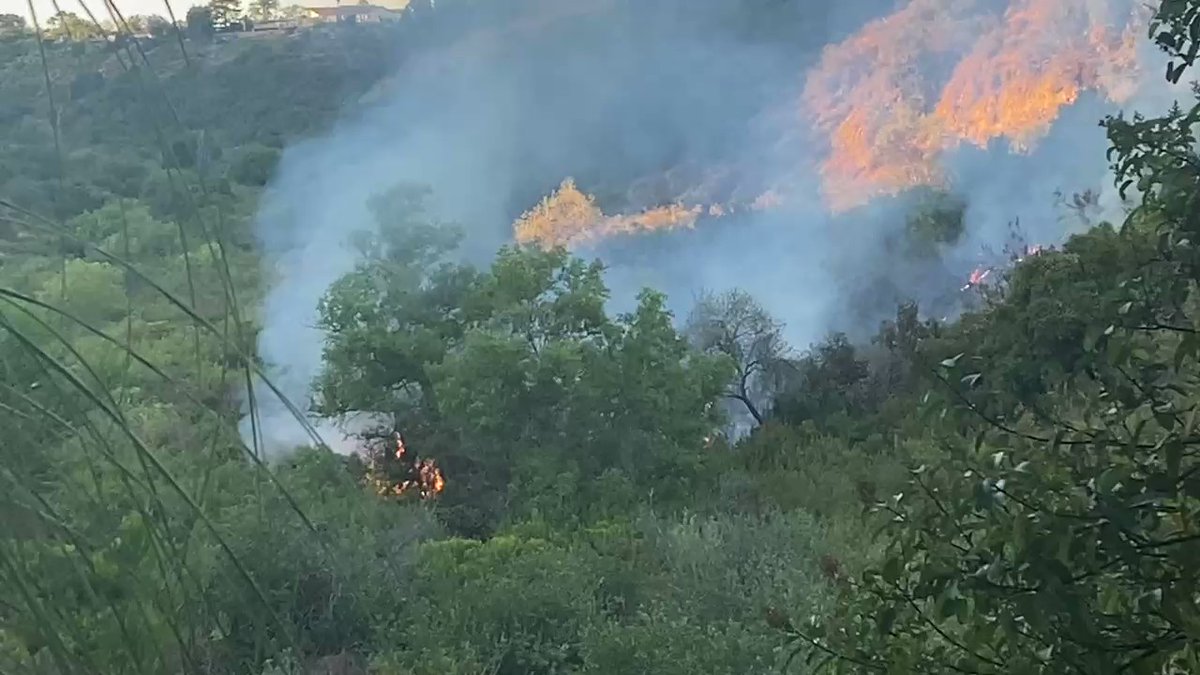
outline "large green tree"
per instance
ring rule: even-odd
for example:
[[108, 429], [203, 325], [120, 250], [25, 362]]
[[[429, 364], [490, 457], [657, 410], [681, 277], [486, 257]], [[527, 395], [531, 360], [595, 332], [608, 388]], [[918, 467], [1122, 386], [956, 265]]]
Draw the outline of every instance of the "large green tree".
[[207, 6], [210, 12], [213, 27], [218, 32], [231, 30], [239, 23], [243, 11], [241, 0], [210, 0]]
[[280, 17], [280, 4], [279, 0], [252, 0], [248, 10], [248, 14], [253, 20], [260, 21], [264, 21]]
[[[940, 346], [961, 345], [935, 367], [929, 422], [942, 451], [912, 471], [910, 490], [881, 499], [874, 507], [890, 521], [884, 559], [860, 576], [830, 575], [843, 594], [843, 604], [826, 619], [799, 623], [777, 614], [770, 620], [787, 630], [809, 659], [829, 662], [838, 672], [1005, 673], [1179, 673], [1200, 671], [1200, 441], [1200, 317], [1197, 290], [1200, 279], [1200, 160], [1195, 151], [1200, 104], [1159, 117], [1106, 120], [1121, 191], [1137, 186], [1142, 202], [1118, 231], [1102, 228], [1016, 269], [998, 303], [960, 328]], [[1195, 56], [1194, 30], [1157, 37], [1186, 66]], [[1163, 27], [1195, 25], [1196, 3], [1163, 3]]]
[[0, 14], [0, 39], [22, 37], [28, 34], [28, 26], [23, 16], [15, 14]]
[[189, 9], [186, 15], [186, 22], [187, 32], [190, 38], [194, 40], [203, 41], [211, 40], [212, 36], [215, 31], [214, 20], [214, 15], [212, 9], [207, 6], [196, 6]]
[[708, 353], [725, 355], [734, 362], [735, 376], [727, 386], [725, 395], [743, 406], [757, 424], [762, 424], [772, 400], [792, 367], [787, 360], [789, 348], [782, 334], [783, 327], [748, 293], [737, 289], [718, 294], [707, 294], [700, 298], [687, 320], [686, 334], [697, 348]]
[[61, 11], [50, 17], [46, 23], [46, 36], [52, 38], [75, 40], [85, 40], [99, 37], [103, 34], [101, 29], [98, 25], [71, 12]]
[[576, 259], [561, 250], [503, 248], [490, 269], [482, 271], [446, 260], [456, 239], [450, 230], [423, 221], [419, 194], [405, 188], [375, 202], [383, 229], [364, 249], [369, 255], [356, 271], [336, 283], [321, 306], [321, 325], [328, 333], [324, 370], [317, 387], [322, 412], [332, 416], [362, 411], [389, 413], [417, 451], [440, 455], [448, 477], [447, 497], [469, 505], [492, 495], [516, 509], [566, 517], [594, 506], [601, 510], [653, 489], [666, 500], [683, 496], [699, 479], [705, 440], [719, 424], [714, 405], [730, 372], [728, 358], [695, 353], [675, 331], [661, 295], [646, 291], [631, 314], [608, 317], [601, 265]]

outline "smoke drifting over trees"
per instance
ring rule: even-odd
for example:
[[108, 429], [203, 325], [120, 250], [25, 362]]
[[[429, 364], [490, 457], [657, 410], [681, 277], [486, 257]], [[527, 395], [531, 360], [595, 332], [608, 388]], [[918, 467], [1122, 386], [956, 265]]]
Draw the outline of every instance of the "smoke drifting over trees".
[[[349, 11], [397, 22], [271, 23], [262, 31], [121, 30], [107, 24], [44, 34], [0, 17], [0, 227], [0, 672], [248, 675], [736, 675], [768, 673], [1200, 673], [1200, 247], [1200, 103], [1186, 84], [1200, 29], [1200, 1], [1166, 2], [1153, 21], [1129, 0], [911, 0], [817, 4], [800, 0], [447, 0], [415, 3], [401, 16]], [[265, 370], [301, 413], [252, 382]], [[264, 444], [248, 443], [256, 402]], [[1120, 104], [1143, 113], [1096, 122]], [[310, 438], [303, 412], [334, 450]]]
[[[316, 303], [332, 281], [353, 267], [356, 255], [347, 243], [352, 232], [374, 227], [365, 206], [371, 196], [404, 182], [432, 188], [431, 216], [465, 228], [464, 254], [477, 260], [511, 238], [513, 221], [569, 177], [607, 214], [635, 213], [664, 205], [748, 204], [768, 192], [784, 198], [770, 209], [709, 209], [682, 231], [650, 232], [589, 243], [581, 251], [605, 260], [616, 307], [627, 307], [643, 285], [667, 290], [677, 312], [687, 312], [686, 299], [703, 290], [746, 289], [783, 322], [790, 342], [805, 346], [833, 329], [866, 334], [900, 301], [914, 299], [941, 317], [959, 310], [959, 300], [945, 291], [1009, 241], [1015, 221], [1031, 243], [1056, 244], [1077, 227], [1056, 204], [1054, 195], [1097, 189], [1109, 183], [1103, 168], [1104, 135], [1094, 120], [1112, 107], [1080, 81], [1063, 84], [1081, 88], [1078, 102], [1043, 112], [1045, 135], [1029, 154], [1015, 154], [1003, 137], [982, 148], [967, 145], [936, 158], [949, 190], [963, 200], [962, 230], [951, 239], [926, 243], [927, 254], [914, 256], [909, 216], [923, 201], [910, 193], [871, 201], [861, 208], [833, 215], [822, 189], [822, 163], [829, 161], [829, 132], [812, 122], [812, 106], [822, 104], [807, 87], [814, 72], [827, 79], [837, 66], [822, 60], [823, 50], [893, 9], [892, 2], [863, 2], [799, 9], [800, 3], [783, 3], [757, 12], [733, 2], [696, 3], [589, 0], [564, 4], [529, 0], [486, 8], [449, 6], [415, 15], [399, 37], [394, 74], [329, 134], [288, 148], [265, 197], [257, 225], [274, 282], [265, 311], [261, 350], [290, 395], [301, 400], [320, 363], [321, 333], [312, 326]], [[946, 29], [965, 31], [972, 21], [998, 20], [1008, 2], [974, 2]], [[962, 54], [933, 52], [912, 75], [936, 83]], [[1130, 7], [1118, 2], [1109, 14], [1090, 15], [1119, 36]], [[1157, 77], [1131, 83], [1137, 103], [1164, 89]], [[1131, 43], [1130, 50], [1155, 75], [1162, 57]], [[867, 92], [847, 105], [875, 106], [885, 115], [902, 115]], [[265, 423], [291, 424], [281, 410], [263, 409]], [[885, 35], [895, 40], [916, 40], [920, 35], [901, 31]], [[852, 50], [859, 35], [837, 49]]]

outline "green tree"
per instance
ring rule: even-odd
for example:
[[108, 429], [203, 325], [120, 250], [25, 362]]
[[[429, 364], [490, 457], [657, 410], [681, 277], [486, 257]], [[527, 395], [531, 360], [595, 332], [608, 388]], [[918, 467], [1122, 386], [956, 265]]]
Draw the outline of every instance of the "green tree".
[[606, 490], [594, 482], [604, 476], [631, 489], [655, 489], [667, 500], [680, 497], [700, 479], [704, 439], [719, 423], [713, 406], [727, 375], [728, 359], [695, 354], [674, 330], [660, 295], [645, 292], [633, 314], [608, 318], [601, 266], [570, 257], [566, 252], [506, 247], [487, 272], [445, 261], [458, 237], [449, 230], [422, 221], [420, 192], [402, 188], [373, 203], [383, 229], [364, 246], [368, 259], [356, 271], [335, 283], [321, 306], [321, 324], [328, 332], [324, 369], [317, 388], [322, 413], [335, 416], [364, 411], [390, 414], [417, 452], [431, 452], [446, 469], [448, 500], [482, 512], [491, 496], [516, 508], [569, 517], [592, 506], [604, 510]]
[[271, 177], [280, 157], [280, 151], [260, 144], [256, 144], [242, 150], [234, 161], [230, 171], [230, 177], [237, 182], [245, 185], [264, 186]]
[[870, 365], [860, 354], [858, 349], [844, 334], [836, 333], [815, 346], [792, 366], [794, 371], [786, 388], [778, 394], [775, 408], [780, 420], [797, 425], [809, 419], [823, 425], [836, 418], [868, 413], [876, 400], [869, 388]]
[[[123, 32], [127, 26], [129, 31], [135, 34], [145, 34], [147, 31], [148, 20], [150, 19], [150, 15], [130, 15], [125, 17], [124, 23], [119, 30]], [[118, 27], [112, 24], [111, 20], [102, 21], [101, 24], [107, 30], [111, 32], [118, 32]]]
[[300, 5], [289, 4], [280, 8], [279, 12], [281, 17], [287, 19], [300, 19], [304, 17], [307, 11]]
[[239, 23], [242, 13], [242, 7], [241, 0], [210, 0], [207, 6], [211, 14], [212, 26], [217, 33], [231, 30]]
[[141, 31], [147, 34], [154, 38], [164, 38], [170, 35], [174, 27], [171, 22], [157, 15], [142, 16]]
[[[1186, 111], [1177, 107], [1161, 118], [1106, 119], [1116, 174], [1122, 191], [1136, 185], [1143, 200], [1118, 232], [1100, 230], [1017, 269], [1005, 295], [976, 324], [1021, 331], [1033, 353], [1005, 355], [978, 342], [941, 362], [934, 377], [943, 385], [931, 397], [931, 426], [947, 451], [912, 471], [911, 488], [875, 505], [891, 524], [883, 560], [860, 577], [835, 577], [843, 602], [827, 619], [801, 623], [776, 615], [772, 622], [789, 632], [808, 659], [829, 661], [838, 672], [1107, 673], [1180, 673], [1200, 670], [1200, 520], [1200, 440], [1195, 423], [1200, 416], [1200, 314], [1197, 310], [1200, 160], [1195, 151], [1200, 104]], [[1196, 56], [1184, 31], [1157, 38], [1186, 65]], [[1187, 25], [1196, 20], [1196, 3], [1164, 3], [1161, 18]], [[1022, 342], [1007, 334], [996, 339], [1015, 346]], [[1027, 391], [1012, 395], [1015, 382], [1025, 382]], [[1054, 361], [1055, 373], [1033, 363]]]
[[1160, 47], [1174, 59], [1167, 70], [1167, 79], [1172, 82], [1178, 82], [1184, 71], [1193, 64], [1200, 53], [1200, 41], [1197, 37], [1200, 33], [1200, 6], [1190, 0], [1176, 0], [1162, 3], [1158, 8], [1151, 24], [1151, 33]]
[[102, 32], [99, 26], [71, 12], [62, 11], [57, 13], [49, 18], [46, 24], [46, 33], [47, 37], [59, 39], [82, 40], [97, 38], [102, 36]]
[[960, 199], [943, 191], [922, 191], [910, 215], [906, 220], [905, 236], [908, 252], [918, 258], [930, 258], [936, 256], [937, 246], [952, 244], [959, 239], [963, 232], [966, 204]]
[[707, 294], [699, 300], [688, 319], [685, 332], [696, 347], [705, 352], [725, 355], [734, 362], [736, 373], [726, 392], [726, 396], [742, 404], [758, 425], [762, 424], [766, 413], [790, 368], [787, 360], [789, 348], [782, 335], [782, 325], [773, 319], [766, 310], [744, 291], [734, 290], [719, 294]]
[[15, 14], [0, 14], [0, 39], [10, 39], [19, 37], [23, 37], [29, 34], [28, 26], [23, 16]]
[[279, 0], [252, 0], [248, 12], [249, 17], [257, 21], [264, 21], [274, 19], [280, 17], [280, 5]]
[[214, 15], [210, 6], [194, 6], [187, 11], [186, 19], [187, 34], [192, 40], [205, 41], [211, 40], [215, 30]]

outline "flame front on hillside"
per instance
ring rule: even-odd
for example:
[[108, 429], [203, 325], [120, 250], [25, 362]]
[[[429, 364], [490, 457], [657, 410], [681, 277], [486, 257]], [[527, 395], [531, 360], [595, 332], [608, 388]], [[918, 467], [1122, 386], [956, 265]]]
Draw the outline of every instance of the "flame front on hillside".
[[[871, 22], [846, 40], [826, 47], [818, 64], [809, 73], [800, 100], [804, 125], [815, 129], [821, 148], [817, 168], [826, 205], [833, 213], [914, 187], [943, 185], [942, 160], [948, 152], [965, 145], [984, 147], [997, 140], [1006, 141], [1011, 152], [1028, 153], [1048, 132], [1061, 112], [1090, 90], [1115, 103], [1127, 102], [1136, 91], [1140, 70], [1136, 41], [1145, 34], [1150, 11], [1133, 0], [910, 0], [897, 11]], [[727, 202], [699, 203], [686, 199], [626, 215], [607, 215], [569, 179], [515, 223], [517, 241], [569, 246], [624, 233], [695, 226], [700, 219], [725, 217], [738, 211], [775, 208], [784, 198], [777, 189], [737, 208]]]
[[1130, 0], [930, 0], [913, 0], [897, 12], [872, 22], [844, 42], [828, 47], [808, 80], [802, 103], [807, 117], [828, 140], [828, 154], [820, 169], [823, 191], [830, 208], [838, 212], [917, 185], [934, 185], [943, 181], [939, 164], [944, 153], [966, 143], [983, 147], [998, 139], [1007, 140], [1012, 151], [1025, 152], [1047, 133], [1062, 109], [1076, 102], [1083, 91], [1096, 91], [1115, 103], [1126, 101], [1135, 91], [1138, 72], [1136, 39], [1145, 32], [1147, 15]]
[[[581, 191], [569, 177], [550, 195], [520, 217], [514, 226], [516, 239], [521, 243], [537, 243], [546, 247], [575, 245], [619, 234], [694, 226], [700, 218], [706, 216], [716, 218], [727, 216], [735, 211], [736, 207], [726, 204], [694, 204], [687, 207], [680, 201], [630, 214], [606, 215], [595, 203], [594, 197]], [[760, 208], [757, 202], [747, 208]]]
[[515, 238], [520, 243], [535, 243], [546, 247], [578, 245], [621, 234], [694, 227], [702, 218], [718, 219], [747, 211], [760, 211], [778, 207], [783, 201], [781, 196], [773, 191], [765, 192], [748, 203], [740, 204], [730, 202], [693, 203], [689, 206], [681, 199], [671, 203], [627, 214], [607, 215], [596, 205], [594, 196], [581, 191], [569, 177], [553, 192], [533, 208], [525, 212], [514, 224]]

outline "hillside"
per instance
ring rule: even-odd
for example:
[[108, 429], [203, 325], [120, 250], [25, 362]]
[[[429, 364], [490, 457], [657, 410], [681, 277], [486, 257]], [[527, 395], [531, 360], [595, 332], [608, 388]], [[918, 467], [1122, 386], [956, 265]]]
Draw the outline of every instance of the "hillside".
[[[65, 195], [52, 195], [58, 178], [52, 154], [55, 129], [51, 126], [41, 58], [33, 40], [11, 40], [0, 45], [0, 118], [7, 159], [0, 180], [7, 194], [44, 213], [56, 199], [58, 216], [69, 217], [95, 207], [111, 196], [143, 198], [162, 171], [161, 133], [193, 152], [202, 144], [218, 154], [206, 168], [219, 176], [248, 156], [244, 171], [252, 171], [253, 158], [281, 149], [287, 142], [328, 128], [341, 113], [391, 68], [388, 35], [363, 30], [352, 38], [314, 31], [283, 39], [235, 39], [207, 44], [188, 43], [186, 53], [170, 40], [144, 41], [140, 50], [120, 50], [98, 43], [46, 42], [46, 66], [53, 84], [65, 181], [72, 184], [74, 176], [105, 175], [120, 185], [77, 185]], [[240, 182], [261, 185], [267, 176], [246, 176]]]
[[[689, 13], [687, 3], [581, 2], [441, 2], [394, 25], [325, 27], [272, 37], [172, 35], [118, 41], [44, 40], [16, 28], [0, 32], [0, 673], [415, 675], [858, 673], [1200, 673], [1200, 441], [1199, 168], [1196, 98], [1164, 114], [1105, 119], [1113, 176], [1134, 207], [1114, 222], [1096, 222], [1092, 194], [1072, 198], [1087, 227], [1056, 242], [1020, 241], [973, 271], [962, 266], [984, 195], [892, 172], [895, 148], [936, 118], [868, 119], [872, 171], [890, 177], [863, 207], [820, 218], [766, 198], [781, 173], [760, 149], [795, 150], [754, 125], [806, 87], [772, 88], [745, 73], [819, 71], [864, 34], [886, 3], [816, 11], [792, 2], [723, 2]], [[731, 283], [682, 299], [629, 281], [754, 280], [743, 270], [809, 266], [819, 253], [834, 282], [772, 276], [770, 302]], [[1153, 25], [1178, 81], [1194, 57], [1200, 5], [1164, 2]], [[344, 437], [336, 426], [365, 412], [381, 423]], [[302, 354], [315, 334], [319, 364], [308, 382]], [[830, 300], [823, 313], [791, 311], [822, 291]], [[858, 106], [894, 72], [860, 82]], [[817, 183], [783, 196], [819, 202]], [[790, 345], [790, 336], [824, 331], [824, 339]], [[1068, 138], [1069, 115], [1046, 128]]]

